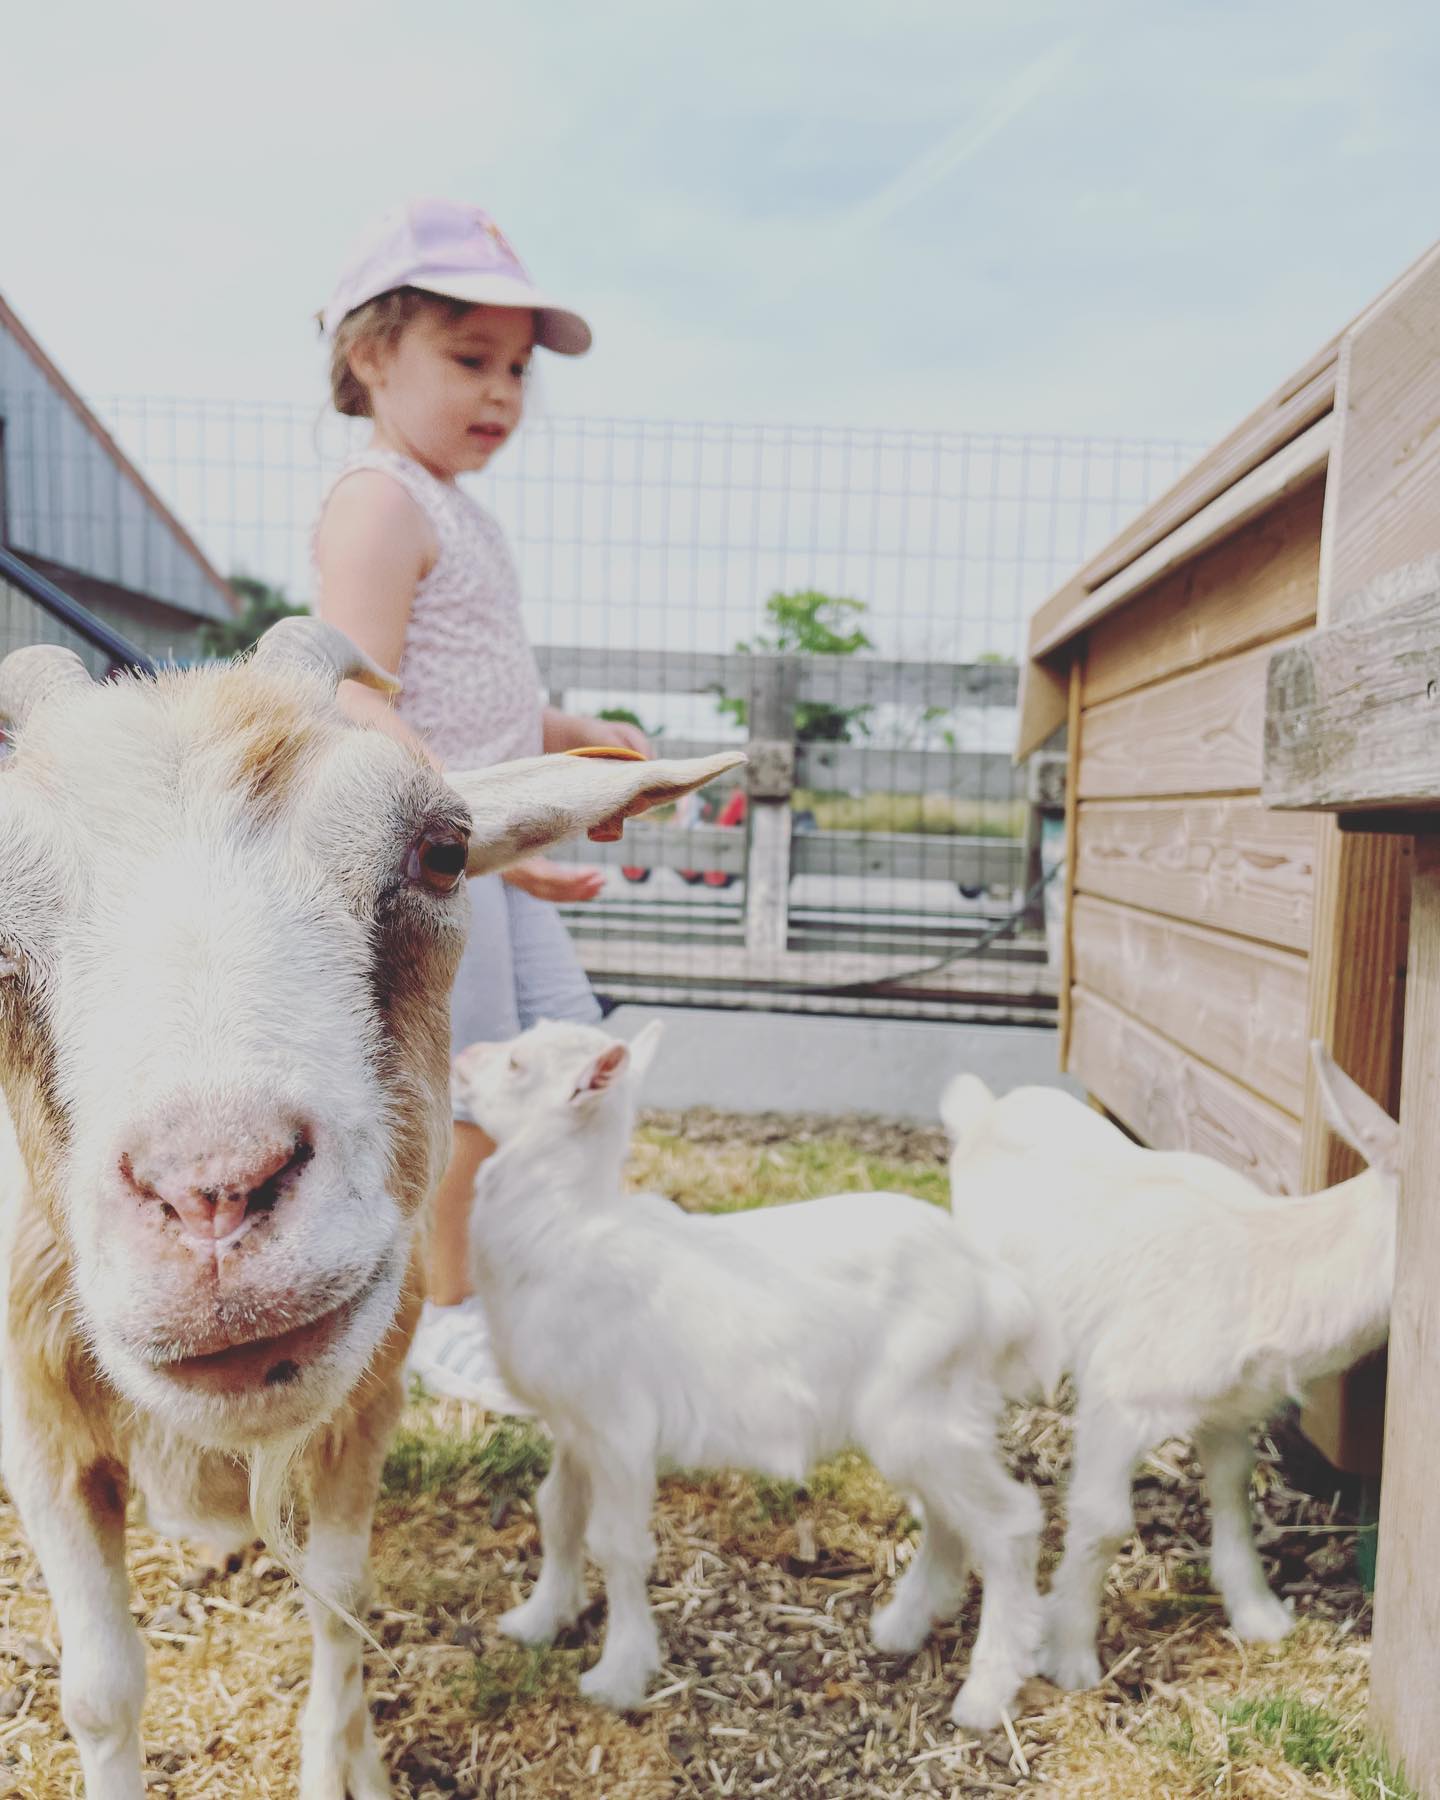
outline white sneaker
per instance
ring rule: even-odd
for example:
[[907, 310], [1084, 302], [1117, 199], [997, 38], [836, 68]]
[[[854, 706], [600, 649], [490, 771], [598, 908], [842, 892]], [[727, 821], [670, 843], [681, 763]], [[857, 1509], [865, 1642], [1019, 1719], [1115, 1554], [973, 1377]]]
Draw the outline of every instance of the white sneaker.
[[452, 1306], [426, 1302], [406, 1363], [407, 1373], [418, 1377], [431, 1393], [476, 1404], [495, 1414], [530, 1417], [534, 1412], [510, 1393], [496, 1362], [486, 1320], [478, 1298], [472, 1296]]

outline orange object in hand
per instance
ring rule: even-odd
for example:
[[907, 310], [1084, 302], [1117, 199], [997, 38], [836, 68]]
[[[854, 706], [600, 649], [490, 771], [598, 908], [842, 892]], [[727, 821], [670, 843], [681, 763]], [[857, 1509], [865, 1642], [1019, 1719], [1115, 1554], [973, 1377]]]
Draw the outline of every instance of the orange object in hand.
[[[569, 756], [621, 760], [648, 761], [639, 751], [619, 746], [584, 746], [569, 749], [561, 753]], [[613, 842], [623, 839], [623, 817], [605, 821], [589, 830], [586, 835], [592, 842]]]

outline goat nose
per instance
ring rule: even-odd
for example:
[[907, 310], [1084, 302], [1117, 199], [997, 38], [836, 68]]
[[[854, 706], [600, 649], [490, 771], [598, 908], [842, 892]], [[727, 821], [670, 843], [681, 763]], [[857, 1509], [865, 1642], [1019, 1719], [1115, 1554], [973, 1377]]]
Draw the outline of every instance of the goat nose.
[[287, 1133], [231, 1151], [211, 1150], [188, 1154], [182, 1150], [123, 1152], [118, 1165], [123, 1184], [138, 1202], [161, 1206], [167, 1218], [177, 1222], [183, 1235], [204, 1245], [218, 1244], [231, 1237], [246, 1220], [270, 1211], [314, 1152], [304, 1134]]

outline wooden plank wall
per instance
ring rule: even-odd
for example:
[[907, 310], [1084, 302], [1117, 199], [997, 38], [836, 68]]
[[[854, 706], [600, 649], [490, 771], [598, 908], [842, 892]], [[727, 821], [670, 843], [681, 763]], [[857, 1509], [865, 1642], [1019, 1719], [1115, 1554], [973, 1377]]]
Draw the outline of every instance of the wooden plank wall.
[[1075, 892], [1070, 922], [1069, 1068], [1104, 1106], [1148, 1144], [1208, 1151], [1275, 1192], [1299, 1189], [1306, 1064], [1307, 962], [1311, 941], [1317, 823], [1311, 815], [1266, 813], [1259, 800], [1267, 664], [1270, 650], [1313, 625], [1316, 614], [1324, 482], [1321, 476], [1178, 568], [1091, 631], [1083, 658], [1075, 773]]

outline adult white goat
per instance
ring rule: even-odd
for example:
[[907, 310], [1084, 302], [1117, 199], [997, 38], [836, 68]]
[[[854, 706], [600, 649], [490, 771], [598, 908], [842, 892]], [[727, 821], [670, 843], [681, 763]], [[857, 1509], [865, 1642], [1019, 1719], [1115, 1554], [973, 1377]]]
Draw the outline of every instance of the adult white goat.
[[1324, 1110], [1331, 1125], [1371, 1166], [1361, 1176], [1311, 1197], [1273, 1197], [1205, 1155], [1144, 1150], [1082, 1102], [1054, 1088], [1019, 1088], [997, 1100], [978, 1077], [962, 1074], [946, 1090], [940, 1110], [952, 1139], [952, 1208], [968, 1236], [1018, 1273], [1057, 1327], [1061, 1368], [1076, 1377], [1077, 1403], [1066, 1547], [1046, 1608], [1046, 1672], [1065, 1688], [1090, 1687], [1100, 1678], [1096, 1641], [1104, 1573], [1131, 1528], [1131, 1475], [1140, 1456], [1166, 1436], [1191, 1438], [1203, 1466], [1213, 1508], [1211, 1571], [1235, 1631], [1244, 1639], [1271, 1642], [1291, 1629], [1291, 1612], [1268, 1588], [1249, 1522], [1250, 1429], [1308, 1382], [1346, 1367], [1386, 1338], [1394, 1265], [1398, 1126], [1314, 1044]]
[[[95, 685], [73, 653], [47, 646], [18, 651], [0, 663], [0, 710], [17, 734], [0, 775], [0, 1213], [5, 1309], [0, 1385], [4, 1474], [44, 1571], [63, 1637], [61, 1709], [78, 1746], [90, 1800], [140, 1800], [143, 1651], [128, 1608], [123, 1539], [127, 1493], [138, 1488], [157, 1521], [215, 1539], [251, 1536], [250, 1478], [271, 1528], [284, 1469], [301, 1444], [311, 1512], [304, 1571], [315, 1590], [353, 1609], [362, 1593], [373, 1501], [419, 1295], [416, 1217], [443, 1165], [449, 1140], [447, 996], [468, 918], [461, 880], [587, 827], [614, 836], [616, 816], [688, 790], [736, 759], [644, 764], [545, 758], [445, 780], [387, 735], [348, 724], [333, 701], [342, 677], [388, 683], [337, 631], [306, 619], [275, 626], [247, 664]], [[325, 1607], [312, 1607], [316, 1652], [302, 1732], [303, 1800], [376, 1800], [390, 1791], [362, 1696], [359, 1640]]]
[[[657, 1467], [743, 1467], [798, 1481], [822, 1458], [853, 1442], [924, 1508], [924, 1541], [889, 1604], [873, 1619], [872, 1636], [881, 1650], [913, 1652], [964, 1597], [967, 1546], [984, 1583], [982, 1616], [968, 1677], [954, 1704], [957, 1724], [993, 1727], [1035, 1665], [1040, 1617], [1035, 1578], [1040, 1506], [1004, 1469], [995, 1438], [1003, 1384], [1030, 1385], [1032, 1310], [1014, 1280], [971, 1254], [944, 1213], [907, 1195], [849, 1194], [728, 1216], [691, 1217], [660, 1197], [622, 1191], [636, 1085], [628, 1048], [595, 1028], [545, 1024], [507, 1046], [475, 1046], [457, 1059], [456, 1074], [474, 1116], [501, 1146], [482, 1173], [471, 1218], [472, 1264], [506, 1380], [551, 1426], [555, 1460], [537, 1498], [545, 1560], [533, 1594], [501, 1622], [506, 1634], [530, 1645], [547, 1641], [583, 1608], [583, 1543], [602, 1567], [610, 1612], [602, 1657], [580, 1682], [586, 1695], [622, 1710], [639, 1704], [661, 1658], [645, 1585], [654, 1552], [649, 1527]], [[634, 1047], [642, 1067], [654, 1049], [654, 1026]]]

